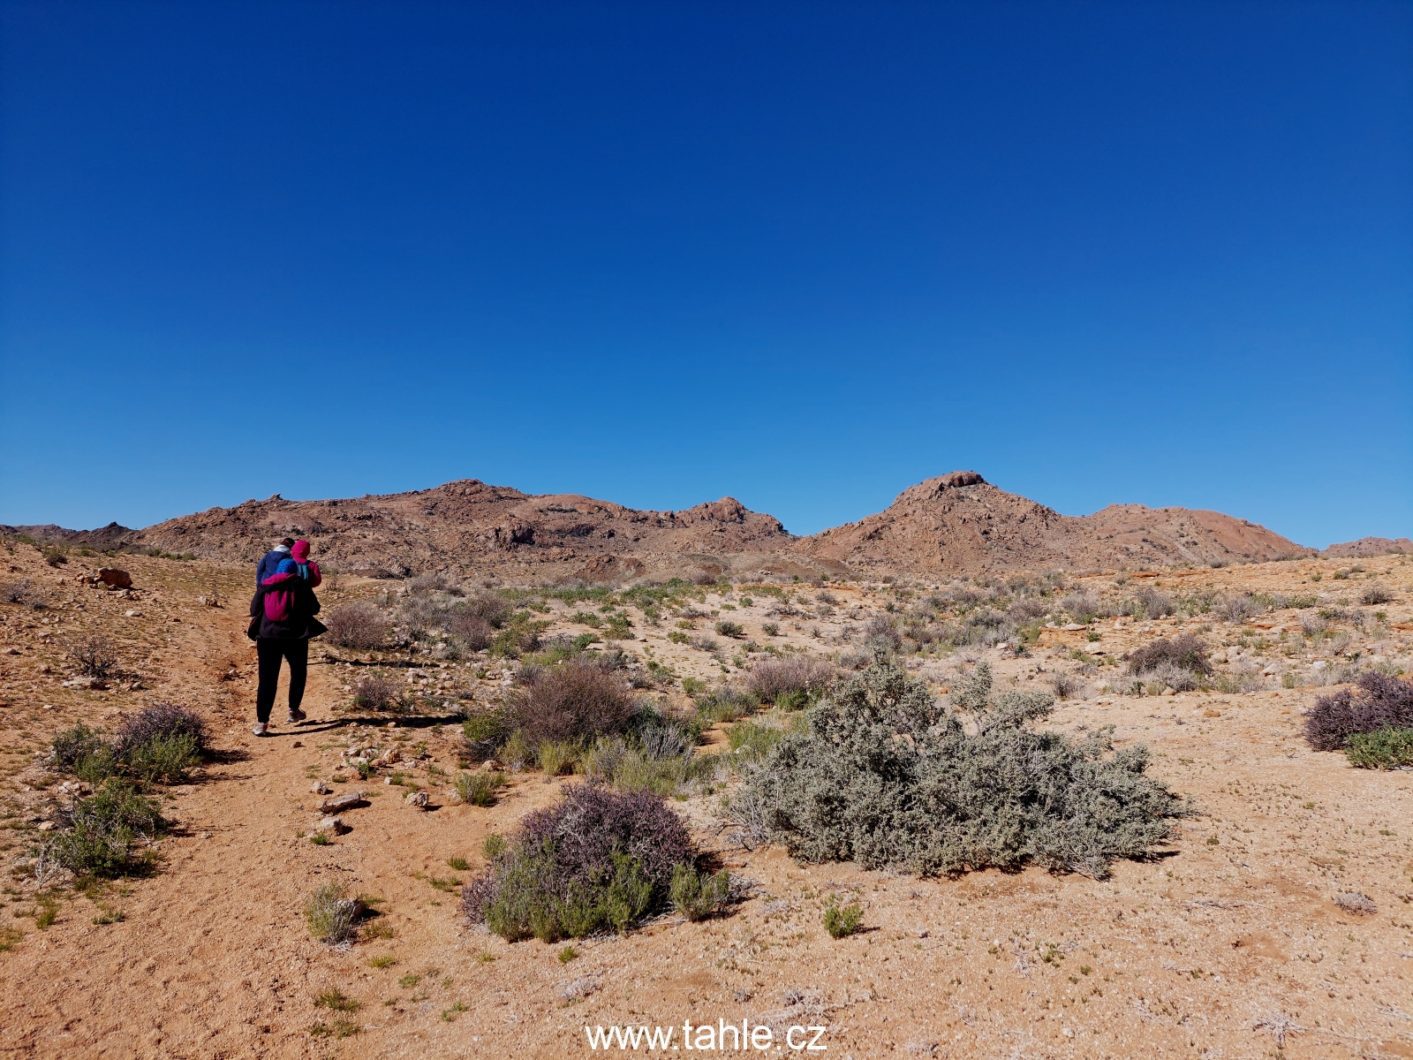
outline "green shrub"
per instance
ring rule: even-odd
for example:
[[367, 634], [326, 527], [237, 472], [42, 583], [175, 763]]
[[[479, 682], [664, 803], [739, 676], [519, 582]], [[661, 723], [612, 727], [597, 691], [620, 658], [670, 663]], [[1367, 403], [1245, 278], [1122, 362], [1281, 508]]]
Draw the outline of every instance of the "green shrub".
[[463, 723], [463, 735], [468, 755], [475, 761], [483, 761], [494, 757], [503, 745], [510, 734], [510, 724], [503, 710], [489, 710], [468, 715]]
[[198, 758], [205, 758], [209, 752], [207, 727], [202, 717], [190, 709], [171, 703], [160, 703], [145, 708], [137, 713], [124, 718], [116, 731], [114, 743], [116, 756], [122, 761], [128, 761], [145, 745], [152, 742], [178, 736], [190, 737], [193, 754]]
[[[201, 760], [195, 735], [186, 732], [154, 737], [142, 743], [131, 746], [121, 764], [125, 772], [143, 782], [173, 784], [186, 781], [191, 769]], [[97, 764], [93, 758], [85, 761], [92, 768]]]
[[536, 760], [540, 769], [548, 776], [558, 776], [567, 774], [572, 772], [579, 758], [580, 748], [573, 743], [568, 741], [546, 740], [540, 743], [536, 750]]
[[836, 898], [831, 898], [824, 911], [823, 922], [827, 932], [835, 940], [853, 935], [862, 929], [862, 909], [856, 902], [841, 907]]
[[534, 750], [522, 731], [514, 730], [501, 747], [498, 753], [498, 759], [515, 772], [534, 764], [536, 757]]
[[488, 870], [464, 888], [461, 905], [467, 917], [511, 941], [534, 937], [547, 941], [586, 936], [605, 930], [624, 931], [666, 903], [675, 865], [696, 860], [684, 823], [657, 797], [644, 793], [626, 794], [591, 785], [568, 788], [559, 804], [526, 816], [513, 840], [498, 852]]
[[1048, 715], [1054, 700], [1047, 694], [1013, 691], [994, 694], [990, 671], [984, 664], [956, 686], [950, 710], [934, 700], [923, 685], [893, 663], [878, 663], [838, 687], [808, 714], [806, 730], [786, 734], [748, 779], [737, 803], [762, 819], [761, 828], [805, 862], [855, 860], [867, 867], [900, 869], [926, 875], [995, 867], [1013, 869], [1034, 861], [1056, 871], [1077, 871], [1101, 878], [1116, 857], [1140, 857], [1171, 836], [1172, 820], [1186, 812], [1183, 803], [1164, 786], [1146, 776], [1147, 752], [1139, 746], [1114, 752], [1106, 733], [1080, 739], [1032, 728], [1030, 722]]
[[485, 807], [493, 805], [496, 801], [498, 792], [505, 782], [503, 774], [491, 771], [460, 772], [454, 781], [455, 789], [462, 802], [468, 805]]
[[740, 623], [733, 621], [723, 620], [715, 623], [715, 632], [720, 636], [735, 639], [741, 639], [744, 635], [744, 630]]
[[1402, 767], [1413, 767], [1413, 728], [1386, 727], [1367, 733], [1356, 733], [1349, 737], [1346, 749], [1347, 756], [1353, 765], [1360, 768], [1381, 769], [1392, 769]]
[[348, 897], [343, 885], [330, 883], [320, 887], [307, 901], [304, 911], [306, 922], [311, 935], [317, 940], [333, 945], [353, 941], [357, 936], [359, 923], [367, 911], [361, 899]]
[[714, 874], [699, 872], [693, 865], [679, 864], [674, 869], [669, 891], [670, 900], [675, 911], [691, 921], [698, 921], [717, 915], [727, 907], [731, 898], [731, 877], [725, 869]]
[[97, 784], [117, 772], [117, 762], [113, 748], [100, 733], [81, 724], [56, 735], [51, 744], [50, 763], [54, 768], [70, 773], [91, 784]]
[[[678, 749], [673, 753], [662, 753], [673, 748], [646, 746], [640, 741], [619, 736], [600, 737], [580, 758], [580, 767], [587, 778], [608, 784], [622, 791], [647, 791], [662, 796], [673, 796], [685, 785], [710, 773], [713, 763], [708, 759], [696, 757], [690, 745]], [[655, 726], [649, 733], [658, 731]]]
[[809, 656], [798, 655], [790, 657], [763, 661], [754, 667], [747, 680], [747, 690], [762, 703], [772, 703], [785, 709], [799, 709], [820, 696], [836, 677], [836, 668], [825, 660]]
[[733, 752], [746, 759], [757, 758], [767, 754], [778, 744], [785, 734], [781, 729], [749, 721], [743, 721], [733, 726], [727, 733], [729, 745]]
[[50, 841], [44, 851], [55, 863], [79, 876], [107, 878], [141, 874], [151, 866], [151, 856], [145, 845], [165, 830], [167, 823], [161, 816], [156, 801], [142, 795], [130, 781], [113, 778], [104, 782], [94, 794], [78, 801], [66, 815], [64, 825]]
[[518, 611], [509, 617], [502, 628], [498, 630], [490, 646], [490, 650], [493, 655], [506, 658], [516, 658], [539, 649], [542, 634], [549, 624], [533, 618], [529, 611]]
[[758, 707], [758, 699], [744, 692], [729, 686], [720, 686], [697, 701], [697, 718], [702, 725], [707, 726], [718, 723], [734, 721], [755, 712]]
[[60, 733], [51, 744], [50, 762], [54, 767], [71, 773], [90, 784], [100, 784], [110, 776], [124, 775], [146, 783], [179, 783], [187, 779], [191, 769], [202, 760], [207, 750], [205, 722], [191, 711], [171, 705], [157, 705], [124, 720], [112, 742], [107, 741], [96, 731], [80, 725]]

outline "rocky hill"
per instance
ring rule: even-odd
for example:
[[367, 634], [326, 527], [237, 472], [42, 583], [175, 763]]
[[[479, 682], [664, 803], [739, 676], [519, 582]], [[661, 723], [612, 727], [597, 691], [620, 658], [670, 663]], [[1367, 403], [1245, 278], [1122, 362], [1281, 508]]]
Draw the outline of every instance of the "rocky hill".
[[907, 488], [886, 510], [810, 537], [795, 538], [771, 515], [754, 512], [730, 497], [679, 511], [639, 510], [578, 495], [535, 495], [474, 480], [452, 482], [432, 489], [348, 499], [301, 501], [275, 496], [168, 520], [135, 532], [114, 524], [97, 531], [69, 531], [56, 527], [15, 528], [38, 538], [101, 548], [126, 546], [232, 562], [249, 562], [282, 536], [313, 538], [318, 556], [334, 569], [395, 577], [431, 571], [524, 584], [574, 580], [609, 582], [640, 578], [814, 575], [855, 571], [941, 577], [957, 573], [1038, 569], [1093, 570], [1260, 561], [1311, 554], [1308, 550], [1256, 524], [1214, 512], [1118, 504], [1078, 518], [997, 488], [974, 471], [956, 471]]
[[1340, 558], [1364, 558], [1388, 554], [1413, 554], [1413, 539], [1405, 537], [1393, 539], [1384, 537], [1365, 537], [1352, 541], [1333, 544], [1323, 550], [1323, 555]]
[[156, 524], [132, 535], [132, 544], [229, 561], [247, 561], [284, 535], [314, 539], [318, 556], [336, 569], [395, 576], [438, 571], [510, 581], [538, 582], [574, 579], [609, 581], [638, 577], [713, 576], [729, 572], [806, 573], [790, 550], [792, 538], [776, 518], [753, 512], [730, 497], [679, 511], [638, 510], [577, 495], [532, 495], [474, 480], [462, 480], [425, 490], [341, 500], [296, 501], [277, 496], [228, 508], [217, 508]]
[[1048, 507], [994, 487], [975, 471], [958, 471], [909, 487], [884, 511], [802, 540], [798, 547], [809, 555], [863, 569], [908, 571], [932, 576], [966, 572], [1048, 568], [1090, 570], [1271, 560], [1309, 554], [1309, 550], [1255, 524], [1214, 512], [1126, 505], [1111, 506], [1089, 516], [1067, 517]]

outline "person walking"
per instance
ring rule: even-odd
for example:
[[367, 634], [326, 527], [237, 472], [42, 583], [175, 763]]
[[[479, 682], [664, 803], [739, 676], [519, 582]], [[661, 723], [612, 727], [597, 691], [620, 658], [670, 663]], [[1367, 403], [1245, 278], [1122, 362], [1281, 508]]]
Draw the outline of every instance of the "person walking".
[[306, 683], [309, 639], [324, 631], [316, 617], [321, 607], [313, 589], [318, 575], [317, 565], [308, 563], [308, 542], [297, 542], [304, 545], [305, 568], [313, 567], [308, 579], [300, 574], [300, 566], [291, 555], [281, 560], [277, 569], [261, 581], [251, 602], [248, 635], [256, 642], [258, 662], [257, 722], [252, 732], [257, 736], [268, 735], [270, 717], [277, 693], [282, 660], [289, 665], [288, 722], [293, 725], [307, 718], [301, 707]]
[[275, 573], [280, 563], [291, 557], [292, 546], [296, 543], [292, 538], [287, 537], [262, 556], [257, 565], [256, 578], [257, 588], [268, 577]]

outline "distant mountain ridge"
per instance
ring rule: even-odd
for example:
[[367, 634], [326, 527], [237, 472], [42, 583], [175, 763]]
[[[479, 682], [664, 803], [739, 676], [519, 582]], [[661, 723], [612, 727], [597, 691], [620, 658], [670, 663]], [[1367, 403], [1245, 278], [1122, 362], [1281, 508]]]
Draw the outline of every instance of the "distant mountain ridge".
[[[1092, 570], [1267, 561], [1316, 553], [1252, 522], [1211, 511], [1118, 504], [1085, 516], [1067, 516], [1035, 501], [998, 489], [976, 471], [955, 471], [908, 487], [883, 511], [805, 538], [790, 534], [776, 517], [750, 510], [731, 496], [678, 511], [642, 510], [574, 494], [535, 495], [470, 479], [408, 492], [329, 500], [290, 500], [278, 495], [170, 519], [137, 531], [115, 524], [87, 532], [52, 526], [0, 527], [3, 531], [98, 548], [143, 547], [224, 562], [249, 562], [282, 536], [308, 536], [325, 563], [335, 569], [396, 578], [434, 570], [501, 582], [618, 581], [643, 578], [795, 575], [903, 573], [938, 578], [959, 574], [1043, 569]], [[1368, 538], [1327, 549], [1328, 556], [1362, 556], [1384, 551], [1413, 551], [1409, 539]]]

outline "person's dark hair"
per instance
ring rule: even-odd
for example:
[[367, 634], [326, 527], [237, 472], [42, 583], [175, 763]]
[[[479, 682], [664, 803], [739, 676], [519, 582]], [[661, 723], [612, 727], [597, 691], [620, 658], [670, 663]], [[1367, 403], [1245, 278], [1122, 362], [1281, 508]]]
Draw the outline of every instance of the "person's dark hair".
[[292, 537], [284, 537], [280, 543], [287, 547], [291, 547], [294, 545], [295, 541]]

